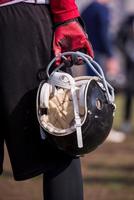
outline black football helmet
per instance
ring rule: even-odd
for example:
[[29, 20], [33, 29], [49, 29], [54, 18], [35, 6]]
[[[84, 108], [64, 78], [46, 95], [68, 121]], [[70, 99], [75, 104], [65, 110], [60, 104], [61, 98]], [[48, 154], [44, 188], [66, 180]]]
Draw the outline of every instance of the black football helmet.
[[[59, 148], [71, 155], [76, 156], [80, 156], [88, 153], [96, 149], [99, 145], [103, 143], [107, 137], [110, 131], [112, 126], [115, 108], [114, 101], [114, 90], [112, 86], [105, 80], [104, 74], [101, 68], [92, 58], [85, 54], [80, 52], [65, 52], [60, 55], [62, 63], [50, 73], [50, 69], [55, 62], [56, 58], [53, 59], [49, 64], [47, 68], [47, 75], [48, 79], [41, 82], [37, 93], [37, 116], [40, 126]], [[95, 76], [81, 76], [75, 77], [65, 69], [69, 68], [70, 72], [71, 67], [76, 61], [84, 63], [94, 72]], [[71, 65], [67, 63], [71, 63]]]

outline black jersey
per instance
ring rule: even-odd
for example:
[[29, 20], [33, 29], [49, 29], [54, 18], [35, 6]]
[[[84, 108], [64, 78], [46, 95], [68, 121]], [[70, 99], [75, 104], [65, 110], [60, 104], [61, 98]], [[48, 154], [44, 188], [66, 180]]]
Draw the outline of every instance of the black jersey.
[[48, 9], [46, 5], [35, 5], [23, 3], [18, 3], [18, 4], [2, 7], [0, 9], [0, 27], [2, 27], [0, 34], [0, 92], [1, 96], [0, 103], [0, 117], [2, 125], [1, 124], [0, 148], [0, 169], [2, 172], [3, 150], [3, 140], [5, 141], [8, 151], [13, 171], [14, 177], [17, 180], [23, 180], [37, 175], [44, 172], [64, 167], [69, 164], [72, 158], [66, 155], [51, 144], [48, 139], [42, 140], [40, 136], [40, 129], [36, 115], [36, 94], [38, 86], [40, 82], [38, 75], [39, 71], [45, 68], [50, 61], [51, 57], [52, 27], [51, 20]]

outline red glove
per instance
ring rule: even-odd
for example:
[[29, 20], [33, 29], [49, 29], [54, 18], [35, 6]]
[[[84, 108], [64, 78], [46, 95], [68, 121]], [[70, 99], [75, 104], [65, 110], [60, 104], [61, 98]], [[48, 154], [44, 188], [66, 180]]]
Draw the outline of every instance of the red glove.
[[[93, 52], [92, 47], [88, 39], [87, 35], [82, 27], [79, 23], [78, 21], [70, 21], [70, 22], [59, 25], [56, 29], [54, 33], [53, 48], [53, 49], [55, 56], [63, 52], [70, 51], [77, 51], [83, 49], [84, 51], [85, 52], [92, 57], [94, 57], [94, 53]], [[59, 60], [58, 60], [56, 64], [59, 64]]]

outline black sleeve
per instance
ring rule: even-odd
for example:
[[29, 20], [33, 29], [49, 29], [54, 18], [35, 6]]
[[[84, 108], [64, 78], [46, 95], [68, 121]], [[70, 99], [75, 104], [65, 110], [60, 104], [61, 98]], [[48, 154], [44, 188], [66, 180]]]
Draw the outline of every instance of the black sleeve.
[[126, 24], [122, 24], [117, 33], [115, 42], [116, 42], [117, 47], [119, 48], [121, 52], [125, 54], [125, 45], [127, 38], [127, 31]]
[[99, 28], [99, 34], [101, 46], [103, 50], [103, 51], [108, 57], [112, 57], [113, 53], [113, 49], [112, 40], [110, 39], [109, 28], [109, 20], [110, 16], [108, 11], [106, 12], [103, 11], [105, 10], [99, 10], [98, 14]]

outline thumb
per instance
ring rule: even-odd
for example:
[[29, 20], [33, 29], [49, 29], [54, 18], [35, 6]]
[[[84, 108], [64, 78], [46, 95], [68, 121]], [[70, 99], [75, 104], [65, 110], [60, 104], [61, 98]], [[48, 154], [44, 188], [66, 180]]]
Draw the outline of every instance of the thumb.
[[55, 63], [57, 67], [61, 62], [61, 57], [60, 56], [61, 52], [61, 48], [57, 48], [55, 49], [54, 50], [54, 54], [56, 58], [56, 59]]
[[53, 51], [56, 58], [56, 61], [55, 62], [56, 66], [60, 64], [61, 60], [60, 56], [59, 56], [61, 53], [61, 47], [58, 43], [58, 41], [57, 43], [54, 37], [53, 44]]

